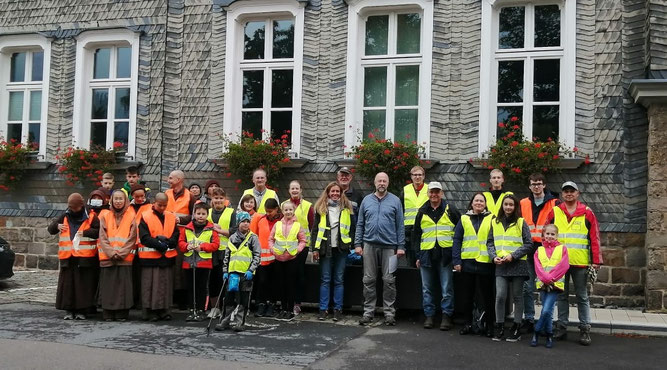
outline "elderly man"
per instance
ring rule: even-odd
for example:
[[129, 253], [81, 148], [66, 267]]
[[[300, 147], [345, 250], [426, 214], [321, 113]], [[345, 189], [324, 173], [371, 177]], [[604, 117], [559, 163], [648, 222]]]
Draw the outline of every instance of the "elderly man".
[[453, 327], [452, 318], [454, 309], [453, 288], [452, 253], [454, 230], [459, 221], [461, 216], [459, 211], [445, 200], [442, 185], [438, 182], [429, 182], [428, 187], [429, 201], [418, 209], [412, 234], [412, 244], [420, 246], [419, 257], [415, 265], [420, 269], [422, 284], [423, 308], [425, 316], [424, 328], [429, 329], [433, 327], [433, 318], [436, 312], [433, 293], [437, 283], [440, 287], [441, 295], [440, 304], [442, 312], [441, 330], [449, 330]]
[[337, 173], [337, 177], [336, 181], [340, 184], [341, 188], [345, 195], [352, 203], [354, 212], [356, 213], [363, 199], [363, 195], [358, 191], [353, 188], [351, 183], [353, 178], [351, 170], [347, 167], [341, 167]]
[[[258, 168], [253, 173], [252, 179], [254, 186], [253, 188], [247, 189], [243, 192], [243, 196], [250, 194], [254, 196], [256, 202], [257, 208], [257, 213], [262, 214], [266, 214], [265, 203], [267, 199], [274, 198], [279, 203], [278, 197], [275, 191], [267, 188], [266, 186], [267, 180], [267, 174], [264, 169]], [[239, 204], [238, 209], [242, 208], [239, 200]]]
[[191, 221], [192, 210], [196, 200], [184, 186], [184, 181], [185, 177], [183, 171], [177, 170], [170, 172], [168, 182], [170, 188], [164, 192], [168, 199], [167, 208], [166, 210], [173, 213], [177, 216], [177, 221], [179, 225], [185, 225]]
[[364, 313], [359, 325], [368, 325], [372, 323], [376, 304], [376, 285], [378, 258], [381, 258], [383, 287], [383, 307], [385, 319], [385, 324], [391, 326], [395, 325], [395, 306], [396, 292], [394, 272], [390, 267], [393, 258], [405, 255], [405, 245], [404, 222], [401, 202], [398, 197], [388, 192], [389, 179], [387, 173], [381, 172], [374, 178], [375, 192], [366, 196], [359, 207], [354, 244], [356, 253], [363, 256], [363, 277]]

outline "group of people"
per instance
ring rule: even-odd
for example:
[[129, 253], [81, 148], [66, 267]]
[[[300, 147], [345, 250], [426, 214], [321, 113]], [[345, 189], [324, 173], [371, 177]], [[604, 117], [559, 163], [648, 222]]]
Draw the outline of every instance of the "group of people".
[[[289, 199], [281, 203], [275, 191], [267, 187], [266, 171], [257, 168], [252, 175], [253, 187], [246, 190], [234, 208], [218, 182], [210, 179], [203, 188], [195, 183], [186, 188], [184, 172], [177, 170], [168, 175], [169, 189], [150, 198], [136, 167], [128, 168], [124, 187], [115, 190], [113, 176], [105, 173], [101, 188], [92, 192], [86, 201], [78, 192], [69, 196], [67, 210], [48, 227], [51, 234], [59, 234], [60, 271], [56, 307], [66, 311], [65, 319], [83, 319], [101, 305], [104, 320], [127, 320], [131, 307], [141, 307], [143, 320], [170, 320], [172, 303], [191, 308], [187, 321], [221, 318], [215, 329], [242, 331], [253, 293], [256, 306], [255, 316], [291, 320], [300, 313], [305, 285], [304, 267], [309, 254], [320, 264], [319, 320], [341, 320], [343, 306], [345, 266], [351, 254], [363, 257], [363, 315], [359, 323], [366, 326], [374, 321], [378, 265], [382, 275], [384, 324], [396, 325], [396, 293], [395, 272], [399, 257], [405, 257], [420, 270], [426, 328], [432, 328], [437, 311], [442, 311], [441, 331], [453, 328], [455, 272], [462, 285], [459, 295], [465, 315], [460, 335], [481, 331], [494, 340], [519, 341], [522, 332], [534, 331], [531, 345], [536, 345], [541, 332], [547, 337], [547, 347], [553, 346], [553, 338], [563, 339], [567, 332], [569, 279], [573, 280], [579, 311], [581, 345], [590, 345], [590, 317], [586, 281], [589, 267], [596, 270], [601, 264], [598, 223], [591, 209], [578, 201], [579, 187], [569, 180], [562, 185], [562, 200], [546, 189], [546, 180], [540, 173], [530, 176], [530, 196], [520, 200], [504, 188], [502, 171], [491, 170], [491, 190], [474, 194], [464, 214], [445, 198], [441, 182], [425, 183], [425, 170], [417, 165], [410, 172], [412, 182], [404, 187], [400, 197], [388, 192], [390, 178], [381, 171], [374, 179], [375, 192], [364, 196], [352, 186], [352, 172], [347, 166], [338, 170], [336, 180], [328, 184], [314, 204], [304, 199], [299, 181], [290, 182]], [[507, 294], [512, 293], [515, 319], [506, 339], [504, 325]], [[534, 324], [534, 289], [540, 290], [543, 311], [538, 322]], [[554, 334], [551, 315], [558, 300], [558, 323]], [[442, 296], [434, 297], [438, 286]]]

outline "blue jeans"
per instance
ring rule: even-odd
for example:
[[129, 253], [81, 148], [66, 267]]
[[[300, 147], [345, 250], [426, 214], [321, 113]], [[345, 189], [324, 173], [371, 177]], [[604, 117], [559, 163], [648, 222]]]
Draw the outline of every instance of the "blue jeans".
[[549, 292], [541, 291], [540, 295], [543, 307], [540, 317], [534, 328], [535, 332], [539, 332], [543, 331], [547, 334], [553, 334], [553, 323], [552, 319], [555, 306], [559, 293], [558, 291], [553, 291]]
[[557, 302], [558, 310], [558, 320], [560, 324], [567, 326], [569, 319], [569, 305], [568, 301], [569, 295], [569, 282], [571, 277], [574, 285], [580, 326], [590, 325], [590, 304], [587, 289], [587, 268], [583, 267], [570, 267], [565, 276], [565, 290], [559, 294]]
[[453, 315], [454, 308], [453, 285], [453, 278], [452, 263], [444, 266], [438, 261], [433, 261], [433, 265], [429, 267], [420, 266], [420, 271], [422, 282], [423, 308], [425, 316], [430, 317], [434, 316], [436, 312], [433, 294], [435, 284], [439, 284], [441, 288], [441, 308], [443, 313], [449, 316]]
[[535, 283], [536, 275], [532, 258], [528, 258], [528, 265], [529, 279], [524, 282], [523, 289], [524, 318], [530, 321], [534, 321], [535, 311], [534, 293], [535, 289]]
[[333, 251], [330, 257], [321, 256], [320, 259], [321, 279], [320, 294], [320, 301], [319, 306], [321, 311], [328, 310], [330, 297], [330, 289], [332, 277], [332, 269], [333, 271], [334, 292], [333, 296], [335, 310], [342, 310], [344, 291], [344, 276], [347, 254], [337, 251]]

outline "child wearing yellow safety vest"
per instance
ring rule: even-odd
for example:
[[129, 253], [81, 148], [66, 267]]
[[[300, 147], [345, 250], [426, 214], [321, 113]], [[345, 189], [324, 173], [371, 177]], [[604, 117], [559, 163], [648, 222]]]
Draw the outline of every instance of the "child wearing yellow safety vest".
[[495, 313], [496, 319], [493, 341], [502, 341], [504, 334], [505, 304], [509, 288], [511, 287], [514, 301], [514, 323], [506, 340], [513, 343], [521, 339], [519, 329], [523, 315], [523, 283], [529, 278], [527, 256], [533, 249], [532, 239], [529, 226], [520, 215], [519, 199], [513, 195], [508, 195], [503, 200], [501, 213], [492, 221], [487, 242], [488, 253], [495, 265], [496, 285]]
[[298, 265], [296, 257], [306, 246], [306, 239], [304, 230], [295, 215], [295, 205], [290, 201], [281, 204], [281, 209], [284, 217], [274, 225], [269, 236], [269, 246], [278, 263], [276, 265], [276, 276], [278, 279], [278, 290], [280, 291], [281, 311], [277, 318], [280, 320], [290, 320], [294, 318], [295, 283]]
[[569, 262], [567, 248], [558, 242], [557, 238], [558, 234], [558, 228], [553, 224], [549, 224], [543, 229], [542, 238], [542, 246], [538, 247], [534, 256], [535, 270], [537, 277], [535, 281], [536, 289], [540, 291], [540, 297], [543, 305], [541, 314], [539, 319], [535, 326], [533, 337], [530, 343], [533, 347], [537, 346], [539, 334], [542, 332], [547, 336], [546, 348], [552, 348], [553, 344], [553, 328], [552, 317], [557, 298], [560, 292], [564, 291], [565, 283], [565, 275], [569, 268]]
[[[208, 212], [208, 221], [212, 223], [215, 231], [218, 233], [220, 243], [218, 248], [213, 254], [213, 266], [210, 274], [209, 283], [209, 307], [216, 307], [219, 294], [222, 288], [223, 282], [222, 263], [224, 256], [224, 252], [227, 246], [229, 240], [229, 236], [235, 232], [237, 227], [236, 220], [236, 211], [231, 207], [227, 206], [228, 201], [226, 196], [226, 192], [220, 187], [210, 189], [210, 203], [211, 207]], [[220, 312], [217, 308], [213, 308], [210, 312], [209, 316], [214, 317], [218, 317]]]
[[192, 272], [186, 271], [188, 293], [187, 298], [191, 302], [192, 311], [190, 315], [186, 317], [186, 321], [202, 321], [204, 318], [202, 313], [205, 308], [208, 289], [209, 277], [213, 264], [212, 260], [214, 251], [218, 250], [219, 246], [219, 237], [212, 223], [207, 220], [208, 214], [208, 206], [204, 203], [197, 203], [194, 207], [194, 216], [193, 221], [184, 226], [183, 231], [180, 235], [178, 246], [183, 255], [182, 269], [187, 270], [192, 269]]

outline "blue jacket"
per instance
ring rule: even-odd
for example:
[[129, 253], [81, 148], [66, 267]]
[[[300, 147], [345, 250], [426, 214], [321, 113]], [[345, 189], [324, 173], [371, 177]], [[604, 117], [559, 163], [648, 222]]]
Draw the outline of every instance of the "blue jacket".
[[363, 247], [363, 242], [379, 245], [381, 247], [387, 247], [405, 249], [405, 240], [404, 221], [402, 205], [398, 197], [388, 192], [381, 200], [373, 193], [364, 197], [358, 212], [355, 236], [354, 245]]

